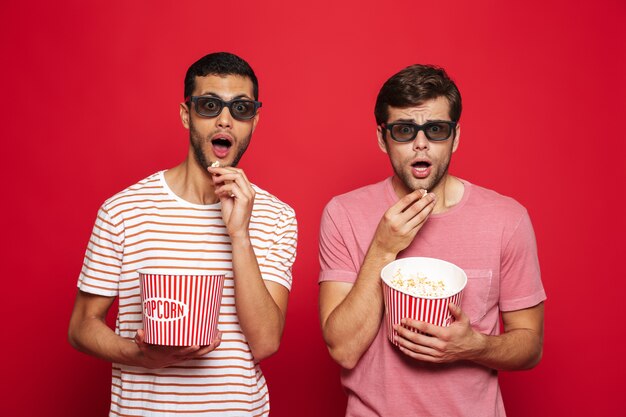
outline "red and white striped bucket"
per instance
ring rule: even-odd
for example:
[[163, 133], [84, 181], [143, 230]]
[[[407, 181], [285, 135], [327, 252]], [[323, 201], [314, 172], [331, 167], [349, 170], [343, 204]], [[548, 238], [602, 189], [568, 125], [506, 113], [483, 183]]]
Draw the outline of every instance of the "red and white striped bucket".
[[[453, 317], [449, 310], [448, 306], [451, 302], [458, 306], [461, 305], [463, 290], [467, 282], [467, 276], [461, 268], [449, 262], [433, 258], [415, 257], [397, 259], [385, 266], [381, 272], [385, 310], [385, 317], [388, 339], [397, 346], [395, 339], [397, 333], [392, 326], [399, 324], [404, 317], [433, 324], [439, 326], [449, 326], [453, 321]], [[391, 280], [400, 268], [403, 275], [408, 277], [412, 274], [420, 273], [430, 278], [443, 281], [446, 287], [448, 295], [440, 297], [432, 296], [418, 296], [412, 295], [402, 288], [396, 288], [391, 284]]]
[[225, 275], [174, 275], [145, 271], [139, 271], [145, 342], [158, 345], [175, 346], [209, 345], [216, 337], [218, 331], [217, 327]]

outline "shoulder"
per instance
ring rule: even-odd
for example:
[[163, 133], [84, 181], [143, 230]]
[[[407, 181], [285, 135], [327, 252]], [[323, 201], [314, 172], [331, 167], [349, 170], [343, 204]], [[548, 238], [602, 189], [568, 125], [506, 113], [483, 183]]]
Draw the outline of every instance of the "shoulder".
[[377, 183], [367, 185], [333, 197], [327, 204], [326, 211], [341, 210], [341, 209], [350, 211], [356, 209], [371, 209], [373, 205], [387, 201], [387, 182], [389, 178]]
[[500, 236], [503, 242], [509, 241], [516, 234], [522, 233], [530, 236], [533, 232], [533, 226], [527, 209], [515, 199], [511, 197], [503, 195], [493, 190], [474, 185], [470, 185], [470, 193], [469, 198], [462, 212], [465, 217], [465, 221], [470, 221], [476, 225], [480, 225], [485, 230], [490, 230]]
[[321, 223], [321, 228], [324, 229], [328, 228], [349, 231], [354, 234], [355, 229], [367, 234], [371, 233], [371, 228], [375, 226], [388, 208], [393, 204], [392, 189], [388, 178], [380, 182], [361, 187], [346, 193], [335, 196], [327, 203], [322, 214]]
[[528, 215], [525, 207], [513, 198], [499, 193], [493, 190], [463, 181], [471, 187], [471, 193], [468, 202], [470, 206], [480, 207], [483, 211], [487, 212], [491, 215], [518, 218]]
[[129, 206], [132, 206], [140, 201], [155, 199], [166, 194], [163, 189], [161, 183], [161, 172], [157, 172], [141, 180], [110, 197], [102, 204], [102, 209], [111, 215], [115, 215]]

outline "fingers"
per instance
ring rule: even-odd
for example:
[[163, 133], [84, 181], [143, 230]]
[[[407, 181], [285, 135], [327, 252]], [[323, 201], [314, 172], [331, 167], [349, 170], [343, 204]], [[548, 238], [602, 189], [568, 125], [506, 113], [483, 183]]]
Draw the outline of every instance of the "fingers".
[[434, 356], [429, 354], [421, 353], [416, 352], [401, 345], [400, 344], [399, 348], [401, 352], [410, 357], [417, 360], [425, 362], [429, 362], [434, 363], [443, 362], [438, 356]]
[[[385, 215], [389, 224], [395, 224], [395, 229], [401, 233], [409, 233], [422, 225], [431, 213], [434, 208], [435, 202], [435, 196], [432, 192], [425, 196], [417, 198], [410, 206], [404, 208], [402, 212], [397, 212], [398, 208], [405, 204], [399, 205], [395, 205], [390, 208]], [[407, 197], [412, 196], [412, 199], [421, 192], [418, 190], [400, 199], [403, 200]]]
[[206, 346], [194, 346], [183, 348], [174, 355], [181, 360], [193, 360], [198, 359], [204, 356], [217, 348], [221, 343], [221, 338], [222, 334], [218, 332], [218, 334], [215, 339], [212, 343]]
[[[435, 362], [443, 360], [443, 352], [445, 345], [443, 341], [433, 335], [433, 333], [437, 333], [441, 329], [436, 326], [430, 324], [409, 319], [402, 320], [403, 325], [397, 325], [393, 327], [397, 332], [396, 341], [403, 352], [413, 358], [425, 361]], [[405, 327], [406, 325], [416, 330], [415, 331]], [[426, 334], [425, 330], [431, 332]]]
[[429, 214], [433, 207], [436, 198], [434, 193], [429, 193], [425, 195], [422, 194], [422, 190], [416, 190], [402, 198], [387, 211], [387, 214], [393, 217], [397, 217], [405, 222], [406, 222], [415, 217], [426, 208], [429, 207]]
[[255, 192], [250, 183], [243, 170], [231, 167], [219, 168], [214, 168], [210, 167], [206, 169], [212, 174], [213, 181], [216, 186], [216, 192], [220, 197], [243, 198], [250, 200], [254, 200]]
[[233, 183], [227, 183], [216, 187], [215, 191], [219, 198], [236, 198], [240, 199], [253, 200], [254, 197], [252, 188], [251, 190], [242, 189], [237, 183], [231, 182]]
[[[408, 218], [412, 218], [423, 210], [428, 206], [434, 205], [435, 200], [436, 198], [434, 193], [429, 193], [424, 196], [421, 196], [410, 204], [403, 208], [402, 212], [398, 215], [403, 216]], [[419, 190], [410, 194], [419, 193]]]
[[145, 336], [145, 332], [142, 330], [144, 329], [138, 329], [135, 336], [134, 340], [136, 344], [141, 346], [142, 345], [144, 344]]
[[216, 185], [221, 184], [228, 182], [236, 182], [240, 187], [245, 188], [251, 188], [251, 185], [248, 179], [243, 170], [236, 168], [229, 167], [227, 168], [212, 168], [210, 167], [206, 169], [213, 175], [213, 180]]
[[224, 183], [229, 181], [238, 182], [245, 184], [249, 184], [248, 180], [243, 173], [243, 171], [226, 172], [214, 175], [213, 178], [214, 183], [219, 184]]
[[191, 356], [195, 356], [197, 353], [201, 348], [200, 346], [196, 345], [192, 346], [180, 347], [173, 348], [176, 350], [172, 352], [172, 356], [173, 356], [186, 359]]
[[413, 341], [423, 343], [428, 346], [435, 347], [441, 347], [438, 342], [444, 328], [426, 322], [414, 320], [409, 318], [401, 319], [401, 325], [397, 325], [398, 329], [396, 329], [398, 333]]
[[210, 352], [216, 349], [221, 344], [221, 333], [218, 333], [217, 337], [210, 345], [206, 346], [192, 345], [194, 346], [164, 346], [145, 343], [145, 332], [141, 329], [137, 331], [134, 339], [143, 354], [143, 366], [150, 369], [160, 368], [185, 361], [200, 359]]
[[403, 197], [397, 202], [393, 205], [389, 211], [389, 213], [395, 215], [399, 214], [403, 212], [410, 206], [419, 200], [424, 196], [424, 190], [419, 189], [410, 193]]
[[220, 333], [219, 332], [216, 338], [210, 345], [203, 347], [197, 352], [197, 356], [203, 356], [209, 353], [217, 348], [221, 343], [221, 338], [222, 334]]
[[233, 167], [224, 167], [214, 168], [210, 167], [206, 169], [213, 175], [219, 179], [221, 177], [226, 177], [226, 179], [230, 180], [234, 179], [227, 176], [239, 176], [247, 182], [249, 182], [245, 173], [242, 169]]
[[435, 358], [441, 358], [441, 352], [437, 338], [414, 332], [399, 325], [396, 329], [398, 333], [395, 340], [401, 349], [410, 356], [417, 359], [432, 361]]
[[434, 208], [435, 204], [435, 194], [429, 193], [419, 201], [414, 204], [406, 209], [402, 216], [408, 217], [406, 224], [411, 230], [417, 227], [422, 225], [424, 221], [428, 218]]
[[461, 322], [469, 322], [469, 318], [463, 311], [460, 307], [453, 303], [449, 303], [448, 308], [454, 318], [454, 321]]

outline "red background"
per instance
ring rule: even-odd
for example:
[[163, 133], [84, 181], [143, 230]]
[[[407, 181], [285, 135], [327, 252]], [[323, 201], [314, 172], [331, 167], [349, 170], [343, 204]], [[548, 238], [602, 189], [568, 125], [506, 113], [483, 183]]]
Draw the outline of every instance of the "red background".
[[271, 392], [273, 416], [343, 416], [345, 401], [339, 382], [339, 369], [329, 358], [321, 337], [317, 314], [317, 235], [322, 208], [332, 196], [384, 178], [392, 173], [387, 158], [377, 149], [373, 108], [377, 92], [389, 75], [415, 62], [442, 64], [457, 81], [464, 98], [461, 145], [450, 166], [452, 173], [515, 198], [529, 209], [536, 230], [544, 283], [547, 293], [544, 360], [531, 372], [501, 373], [502, 389], [509, 416], [626, 416], [623, 394], [625, 332], [622, 302], [626, 288], [623, 262], [625, 165], [624, 125], [626, 88], [625, 2], [618, 0], [540, 2], [454, 1], [317, 1], [297, 6], [288, 1], [230, 2], [74, 2], [2, 1], [0, 23], [2, 62], [2, 202], [3, 330], [2, 416], [87, 416], [107, 414], [111, 365], [72, 350], [65, 338], [83, 255], [99, 205], [112, 194], [156, 171], [176, 165], [185, 157], [189, 138], [179, 121], [178, 110], [186, 67], [208, 51], [229, 50], [249, 60], [260, 80], [261, 120], [242, 165], [253, 181], [295, 207], [301, 228], [285, 337], [279, 353], [263, 363]]

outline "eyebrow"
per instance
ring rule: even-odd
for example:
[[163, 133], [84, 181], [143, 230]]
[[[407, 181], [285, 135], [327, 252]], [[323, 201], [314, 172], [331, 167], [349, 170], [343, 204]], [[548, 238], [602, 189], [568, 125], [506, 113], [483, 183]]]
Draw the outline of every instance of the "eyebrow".
[[[204, 92], [198, 95], [201, 96], [207, 96], [219, 98], [226, 101], [224, 98], [217, 94], [212, 92]], [[241, 99], [245, 99], [254, 100], [246, 94], [239, 94], [229, 99], [232, 100]]]
[[[415, 120], [407, 118], [400, 118], [402, 119], [398, 119], [391, 123], [410, 123], [417, 124], [415, 121]], [[425, 123], [440, 122], [449, 122], [452, 120], [436, 119], [427, 119]]]

